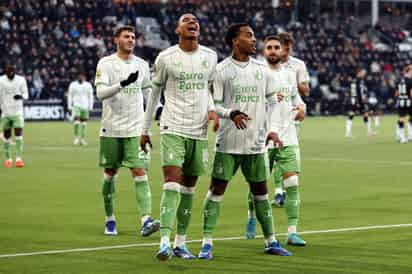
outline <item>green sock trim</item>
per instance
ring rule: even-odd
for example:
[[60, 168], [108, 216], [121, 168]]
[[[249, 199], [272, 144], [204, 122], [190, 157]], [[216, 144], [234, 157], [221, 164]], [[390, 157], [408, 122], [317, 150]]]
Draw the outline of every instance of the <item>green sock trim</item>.
[[182, 235], [186, 235], [187, 230], [189, 226], [191, 220], [193, 203], [193, 194], [181, 193], [179, 206], [177, 212], [177, 234]]
[[300, 212], [300, 196], [298, 186], [292, 186], [294, 187], [290, 187], [286, 188], [285, 208], [288, 219], [288, 225], [297, 225], [298, 223]]
[[218, 219], [220, 214], [220, 202], [213, 201], [208, 199], [207, 198], [204, 205], [203, 216], [204, 220], [203, 225], [203, 234], [206, 236], [211, 236], [217, 224]]
[[11, 146], [9, 142], [4, 142], [4, 150], [6, 159], [11, 159]]
[[152, 211], [151, 194], [151, 190], [148, 181], [135, 181], [136, 200], [137, 202], [138, 208], [141, 215], [151, 215]]
[[115, 180], [114, 178], [106, 179], [107, 178], [103, 179], [102, 193], [104, 202], [104, 206], [105, 214], [108, 218], [109, 217], [114, 215], [114, 208], [115, 188]]
[[255, 200], [256, 216], [260, 224], [265, 238], [272, 236], [274, 233], [274, 223], [272, 213], [272, 209], [268, 200], [267, 199], [265, 200]]
[[170, 237], [173, 225], [176, 218], [177, 209], [179, 201], [179, 192], [171, 190], [163, 190], [160, 206], [160, 237], [166, 236]]

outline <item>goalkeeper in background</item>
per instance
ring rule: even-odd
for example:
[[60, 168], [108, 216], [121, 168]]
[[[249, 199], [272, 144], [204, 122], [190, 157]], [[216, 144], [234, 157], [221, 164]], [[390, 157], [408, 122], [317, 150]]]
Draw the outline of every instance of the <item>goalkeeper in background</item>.
[[14, 65], [8, 64], [5, 69], [5, 75], [0, 77], [0, 108], [2, 111], [2, 116], [0, 126], [2, 132], [3, 130], [5, 158], [4, 166], [7, 168], [11, 168], [13, 164], [12, 158], [11, 143], [12, 130], [14, 129], [16, 149], [15, 158], [15, 166], [20, 168], [25, 166], [22, 158], [23, 148], [23, 129], [24, 125], [23, 106], [23, 100], [28, 98], [28, 90], [27, 83], [24, 77], [15, 74], [15, 69], [16, 70]]
[[87, 122], [89, 118], [89, 113], [93, 108], [94, 99], [93, 96], [93, 88], [90, 82], [86, 81], [86, 76], [83, 71], [79, 71], [77, 80], [70, 83], [68, 93], [68, 108], [71, 112], [74, 119], [74, 133], [75, 137], [74, 142], [75, 145], [88, 145], [85, 139], [86, 133]]

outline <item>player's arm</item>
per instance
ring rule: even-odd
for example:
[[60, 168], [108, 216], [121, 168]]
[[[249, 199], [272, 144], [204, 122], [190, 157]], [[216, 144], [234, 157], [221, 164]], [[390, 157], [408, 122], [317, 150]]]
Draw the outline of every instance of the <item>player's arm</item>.
[[268, 145], [270, 141], [271, 142], [276, 146], [274, 147], [282, 147], [283, 143], [280, 138], [281, 118], [282, 117], [281, 113], [281, 109], [278, 104], [276, 96], [272, 96], [267, 98], [267, 121], [268, 129], [266, 139], [266, 145]]
[[148, 100], [152, 90], [152, 86], [150, 74], [150, 69], [148, 64], [147, 64], [144, 69], [144, 75], [142, 83], [142, 93], [145, 104], [147, 105]]
[[298, 69], [297, 73], [297, 77], [298, 89], [299, 93], [303, 96], [309, 96], [310, 92], [310, 88], [309, 84], [310, 80], [309, 73], [308, 73], [306, 65], [303, 63], [301, 67]]
[[152, 119], [157, 106], [160, 100], [161, 94], [165, 87], [168, 76], [167, 73], [167, 68], [165, 63], [162, 57], [158, 56], [155, 62], [153, 69], [153, 75], [151, 83], [151, 90], [147, 103], [144, 119], [144, 123], [141, 137], [140, 141], [141, 149], [147, 152], [146, 146], [148, 145], [152, 146], [150, 138], [150, 131]]
[[303, 121], [305, 117], [306, 113], [306, 108], [307, 110], [306, 104], [302, 99], [299, 93], [298, 93], [294, 96], [292, 96], [292, 100], [293, 110], [296, 111], [296, 115], [294, 119], [297, 121]]
[[122, 88], [129, 85], [137, 80], [139, 72], [137, 71], [130, 73], [126, 79], [114, 84], [109, 83], [109, 71], [108, 63], [102, 65], [100, 61], [97, 66], [95, 83], [96, 89], [96, 95], [100, 100], [104, 100], [116, 95]]

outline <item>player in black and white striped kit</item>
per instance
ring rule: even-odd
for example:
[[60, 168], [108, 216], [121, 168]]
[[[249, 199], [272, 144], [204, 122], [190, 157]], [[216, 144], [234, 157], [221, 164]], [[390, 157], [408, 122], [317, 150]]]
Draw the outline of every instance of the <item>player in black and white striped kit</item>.
[[352, 137], [352, 122], [354, 117], [357, 112], [363, 114], [364, 122], [366, 126], [368, 135], [374, 135], [369, 118], [368, 92], [368, 89], [366, 83], [366, 70], [362, 68], [358, 68], [356, 72], [356, 77], [351, 83], [349, 92], [348, 113], [346, 124], [346, 132], [345, 137]]
[[[403, 78], [402, 76], [398, 85], [398, 89], [395, 95], [397, 98], [397, 103], [399, 118], [397, 123], [396, 134], [397, 140], [401, 143], [407, 143], [408, 139], [412, 141], [412, 65], [405, 66]], [[406, 136], [404, 126], [405, 128], [406, 117], [409, 116], [408, 127], [408, 136]]]

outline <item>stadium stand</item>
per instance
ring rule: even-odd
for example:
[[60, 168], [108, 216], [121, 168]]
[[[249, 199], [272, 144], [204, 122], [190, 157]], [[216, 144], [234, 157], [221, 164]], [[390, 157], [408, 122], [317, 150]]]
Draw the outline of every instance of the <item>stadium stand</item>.
[[[376, 94], [384, 110], [391, 109], [393, 103], [392, 94], [403, 66], [412, 59], [412, 40], [409, 29], [398, 24], [383, 24], [372, 27], [367, 24], [359, 24], [363, 19], [341, 14], [332, 17], [328, 12], [316, 15], [310, 13], [300, 17], [298, 21], [294, 20], [291, 6], [281, 5], [274, 9], [272, 1], [258, 0], [254, 1], [226, 0], [209, 1], [201, 0], [173, 0], [117, 1], [99, 0], [95, 1], [51, 0], [40, 1], [22, 0], [9, 0], [0, 7], [0, 74], [3, 74], [3, 65], [6, 60], [12, 60], [17, 66], [19, 72], [26, 76], [29, 86], [31, 100], [44, 99], [63, 98], [69, 84], [75, 76], [76, 69], [81, 68], [85, 70], [89, 79], [93, 80], [97, 59], [113, 51], [112, 37], [114, 28], [119, 25], [128, 24], [137, 25], [137, 54], [152, 63], [160, 50], [176, 42], [174, 27], [178, 17], [185, 12], [192, 12], [199, 18], [202, 30], [201, 43], [217, 50], [220, 60], [230, 53], [222, 38], [228, 25], [234, 22], [249, 21], [254, 28], [261, 47], [263, 38], [267, 35], [283, 31], [291, 31], [296, 39], [295, 55], [306, 62], [311, 76], [311, 95], [308, 99], [312, 113], [329, 114], [342, 112], [341, 102], [356, 68], [362, 66], [368, 70], [368, 87]], [[402, 15], [410, 21], [411, 14], [407, 13]]]

